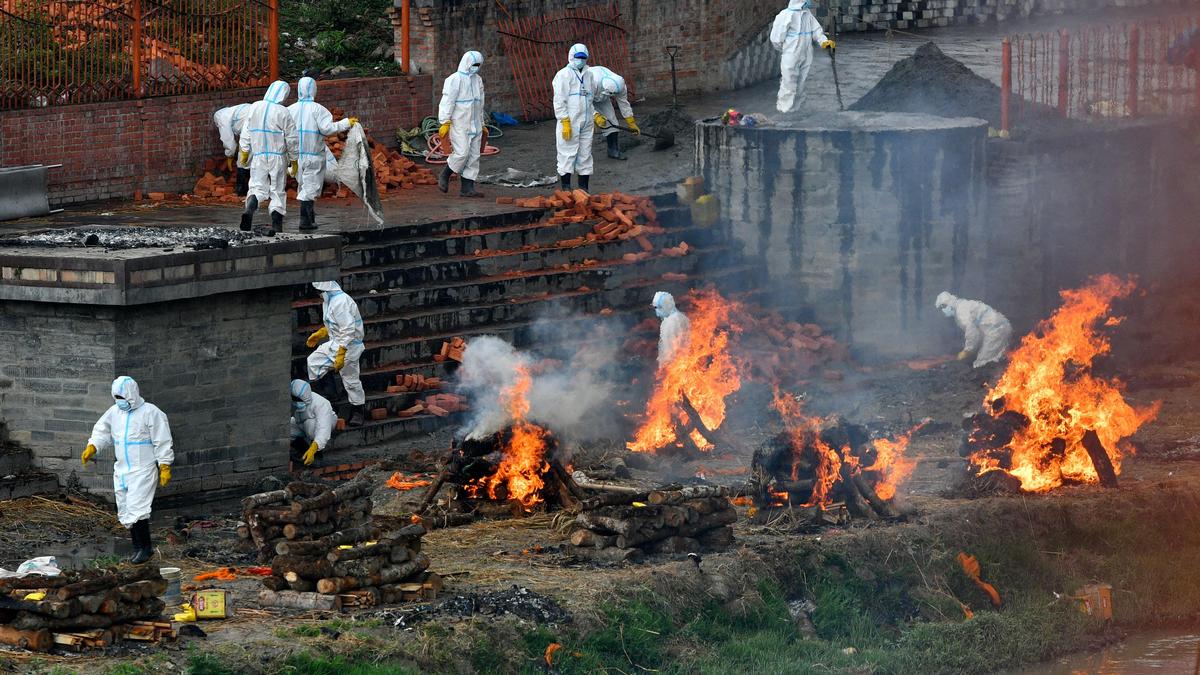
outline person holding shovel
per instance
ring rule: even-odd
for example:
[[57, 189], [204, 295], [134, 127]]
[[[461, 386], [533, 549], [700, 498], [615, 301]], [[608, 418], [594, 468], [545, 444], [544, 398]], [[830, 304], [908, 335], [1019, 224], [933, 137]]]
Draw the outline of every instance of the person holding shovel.
[[627, 126], [634, 133], [640, 135], [640, 130], [633, 115], [633, 111], [628, 99], [628, 89], [623, 77], [604, 66], [593, 66], [591, 70], [596, 86], [594, 122], [601, 130], [606, 143], [607, 155], [611, 159], [624, 160], [628, 158], [620, 151], [618, 130], [615, 125], [608, 124], [610, 120], [617, 121], [616, 113], [618, 109]]
[[813, 59], [813, 45], [817, 44], [824, 49], [835, 49], [835, 43], [826, 36], [820, 24], [810, 10], [811, 0], [789, 0], [789, 6], [779, 13], [773, 23], [770, 38], [772, 44], [781, 54], [781, 80], [777, 96], [777, 110], [783, 114], [799, 110], [805, 99], [804, 89]]

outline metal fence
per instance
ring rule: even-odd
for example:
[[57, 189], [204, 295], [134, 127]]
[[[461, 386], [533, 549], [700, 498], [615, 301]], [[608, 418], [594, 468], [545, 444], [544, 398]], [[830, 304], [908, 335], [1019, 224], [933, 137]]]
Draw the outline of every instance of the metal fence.
[[0, 0], [0, 109], [39, 107], [189, 93], [262, 85], [278, 77], [278, 0]]
[[573, 43], [582, 43], [588, 47], [590, 54], [589, 64], [606, 66], [626, 79], [630, 100], [634, 99], [634, 84], [631, 71], [627, 32], [620, 19], [616, 5], [600, 5], [539, 16], [501, 20], [497, 30], [502, 36], [502, 44], [511, 66], [522, 108], [522, 116], [527, 121], [553, 118], [553, 101], [551, 83], [554, 76], [566, 63], [566, 53]]
[[1017, 35], [1002, 42], [1001, 125], [1005, 130], [1031, 115], [1050, 115], [1078, 119], [1164, 114], [1182, 114], [1200, 111], [1200, 80], [1195, 69], [1181, 63], [1167, 63], [1168, 50], [1188, 31], [1197, 27], [1196, 17], [1177, 17], [1124, 24], [1089, 26], [1074, 30]]

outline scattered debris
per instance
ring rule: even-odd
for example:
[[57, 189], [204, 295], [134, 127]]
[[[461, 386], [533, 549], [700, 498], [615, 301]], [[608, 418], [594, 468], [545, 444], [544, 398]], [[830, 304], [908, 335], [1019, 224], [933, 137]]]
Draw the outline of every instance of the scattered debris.
[[514, 585], [507, 589], [489, 593], [471, 593], [447, 597], [435, 605], [424, 605], [409, 609], [380, 611], [375, 616], [391, 623], [398, 628], [409, 628], [424, 622], [441, 618], [466, 618], [477, 616], [492, 618], [512, 616], [541, 625], [560, 625], [572, 622], [572, 616], [552, 599], [520, 586]]
[[103, 247], [106, 251], [146, 248], [185, 248], [193, 250], [221, 249], [263, 242], [254, 234], [233, 229], [213, 227], [195, 227], [177, 228], [83, 226], [81, 227], [49, 230], [0, 239], [0, 246], [77, 247]]

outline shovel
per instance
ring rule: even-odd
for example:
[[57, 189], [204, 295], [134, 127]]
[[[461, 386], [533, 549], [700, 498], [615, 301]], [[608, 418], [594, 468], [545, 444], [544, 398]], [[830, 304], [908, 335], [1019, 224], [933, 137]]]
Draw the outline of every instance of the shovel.
[[[643, 131], [640, 135], [655, 139], [653, 151], [660, 151], [674, 146], [675, 142], [674, 134], [668, 131], [660, 131], [659, 135], [650, 134]], [[623, 131], [637, 135], [638, 133], [631, 129], [609, 121], [608, 126]]]
[[840, 111], [845, 111], [836, 65], [836, 59], [835, 55], [836, 51], [836, 47], [832, 47], [829, 51], [831, 62], [832, 73], [835, 86], [836, 95]]

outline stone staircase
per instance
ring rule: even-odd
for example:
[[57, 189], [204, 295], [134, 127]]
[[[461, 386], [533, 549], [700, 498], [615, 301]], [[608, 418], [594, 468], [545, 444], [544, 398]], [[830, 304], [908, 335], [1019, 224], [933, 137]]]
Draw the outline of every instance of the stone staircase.
[[[358, 302], [364, 321], [366, 347], [361, 364], [368, 409], [386, 408], [389, 416], [334, 435], [334, 449], [378, 443], [432, 431], [460, 420], [464, 412], [440, 418], [429, 413], [401, 419], [395, 414], [435, 391], [386, 393], [398, 375], [416, 374], [448, 380], [457, 363], [433, 360], [445, 340], [493, 334], [522, 348], [532, 343], [531, 325], [548, 315], [565, 316], [556, 327], [567, 330], [570, 321], [592, 321], [601, 310], [613, 310], [607, 319], [635, 323], [652, 315], [649, 306], [654, 290], [666, 290], [680, 294], [700, 279], [729, 292], [756, 288], [757, 272], [723, 241], [717, 228], [693, 227], [688, 209], [665, 197], [655, 199], [659, 221], [666, 231], [650, 237], [655, 249], [648, 259], [630, 262], [622, 256], [643, 250], [633, 241], [561, 246], [562, 241], [583, 236], [592, 229], [590, 222], [548, 226], [540, 209], [522, 209], [491, 216], [474, 217], [344, 234], [341, 286]], [[298, 289], [294, 304], [293, 371], [301, 378], [308, 350], [303, 339], [321, 324], [320, 301], [310, 289]], [[693, 249], [684, 257], [667, 257], [660, 251], [686, 240]], [[665, 281], [665, 273], [689, 274], [688, 281]], [[334, 404], [344, 417], [344, 402]]]

